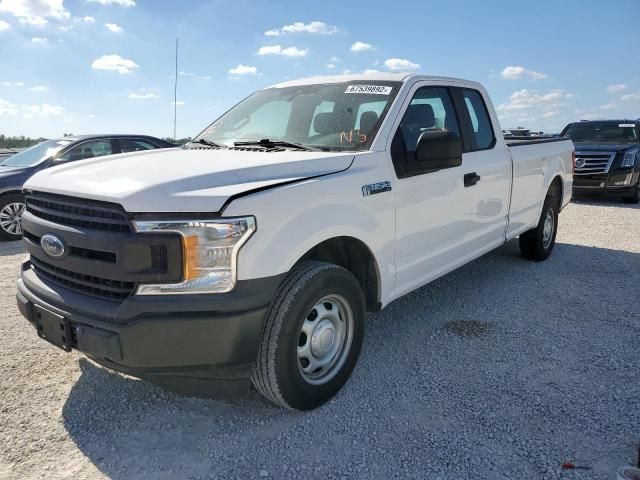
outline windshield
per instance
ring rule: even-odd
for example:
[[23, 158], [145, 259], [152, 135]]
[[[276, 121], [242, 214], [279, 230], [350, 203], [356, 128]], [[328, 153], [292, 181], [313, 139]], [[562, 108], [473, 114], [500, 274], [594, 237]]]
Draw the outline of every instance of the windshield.
[[194, 142], [210, 142], [231, 148], [237, 142], [257, 141], [268, 139], [274, 142], [286, 142], [329, 151], [361, 151], [369, 148], [400, 86], [400, 82], [362, 81], [345, 83], [308, 85], [266, 89], [255, 93], [231, 109], [195, 138]]
[[586, 122], [584, 123], [576, 123], [569, 125], [563, 133], [563, 136], [569, 136], [574, 142], [613, 143], [634, 143], [639, 141], [638, 130], [634, 123], [612, 122]]
[[34, 166], [56, 154], [59, 150], [70, 143], [72, 142], [68, 140], [47, 140], [20, 152], [4, 160], [0, 164], [0, 166], [25, 167]]

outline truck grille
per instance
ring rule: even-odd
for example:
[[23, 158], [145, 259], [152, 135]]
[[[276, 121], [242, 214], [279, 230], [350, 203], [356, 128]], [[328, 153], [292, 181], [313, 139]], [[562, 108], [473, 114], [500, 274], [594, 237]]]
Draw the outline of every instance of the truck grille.
[[64, 287], [81, 293], [103, 298], [120, 301], [123, 300], [132, 294], [136, 286], [134, 283], [114, 280], [84, 274], [67, 270], [43, 261], [37, 258], [32, 255], [30, 261], [32, 268], [38, 276]]
[[131, 226], [125, 213], [119, 205], [51, 194], [45, 194], [39, 193], [31, 193], [26, 196], [26, 210], [35, 216], [61, 225], [114, 232], [131, 233]]
[[584, 175], [607, 174], [615, 157], [615, 152], [576, 152], [576, 158], [575, 175]]

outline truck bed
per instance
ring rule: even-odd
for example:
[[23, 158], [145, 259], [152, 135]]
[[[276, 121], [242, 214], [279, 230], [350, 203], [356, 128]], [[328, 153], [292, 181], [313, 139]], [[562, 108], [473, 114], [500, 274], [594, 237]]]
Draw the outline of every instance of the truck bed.
[[510, 147], [515, 147], [525, 145], [547, 143], [563, 141], [568, 139], [565, 137], [530, 137], [515, 136], [511, 137], [505, 137], [505, 144]]

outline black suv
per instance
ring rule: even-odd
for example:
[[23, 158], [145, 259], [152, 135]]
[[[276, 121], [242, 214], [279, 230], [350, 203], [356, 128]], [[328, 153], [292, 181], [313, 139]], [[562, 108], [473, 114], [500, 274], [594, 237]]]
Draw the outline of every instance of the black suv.
[[24, 209], [24, 201], [22, 195], [22, 187], [28, 178], [40, 170], [67, 162], [115, 154], [162, 148], [177, 147], [172, 143], [153, 137], [141, 135], [78, 135], [45, 141], [21, 152], [0, 160], [0, 239], [11, 240], [16, 240], [22, 237], [21, 216]]
[[573, 180], [573, 192], [575, 196], [596, 193], [620, 197], [626, 202], [633, 203], [640, 203], [640, 189], [639, 185], [640, 169], [640, 120], [607, 120], [605, 121], [581, 121], [567, 125], [560, 135], [570, 137], [574, 143], [576, 151], [575, 170]]

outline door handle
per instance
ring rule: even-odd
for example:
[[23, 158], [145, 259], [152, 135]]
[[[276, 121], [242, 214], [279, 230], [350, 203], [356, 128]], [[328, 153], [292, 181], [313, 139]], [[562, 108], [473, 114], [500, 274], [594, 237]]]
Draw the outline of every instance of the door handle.
[[464, 177], [464, 185], [465, 187], [469, 187], [475, 185], [481, 178], [480, 176], [475, 173], [477, 172], [470, 172], [472, 173], [465, 174]]

